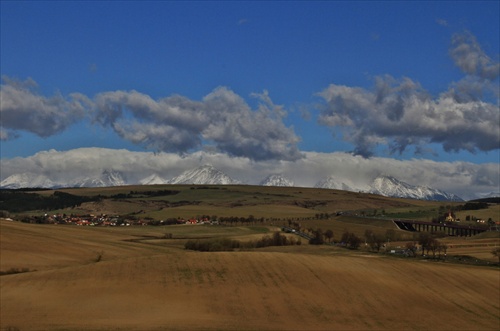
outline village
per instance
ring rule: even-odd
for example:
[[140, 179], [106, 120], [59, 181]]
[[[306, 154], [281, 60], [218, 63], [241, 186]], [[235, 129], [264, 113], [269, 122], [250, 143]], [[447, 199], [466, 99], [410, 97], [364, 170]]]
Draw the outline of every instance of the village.
[[54, 215], [45, 214], [42, 216], [29, 216], [23, 217], [20, 221], [25, 223], [42, 224], [68, 225], [85, 226], [144, 226], [151, 225], [155, 226], [168, 225], [179, 225], [184, 224], [188, 225], [205, 224], [215, 225], [220, 223], [218, 221], [205, 216], [201, 217], [185, 219], [181, 218], [170, 218], [166, 220], [141, 219], [127, 218], [117, 215], [110, 215], [102, 214], [98, 215], [90, 214], [81, 215], [53, 214]]

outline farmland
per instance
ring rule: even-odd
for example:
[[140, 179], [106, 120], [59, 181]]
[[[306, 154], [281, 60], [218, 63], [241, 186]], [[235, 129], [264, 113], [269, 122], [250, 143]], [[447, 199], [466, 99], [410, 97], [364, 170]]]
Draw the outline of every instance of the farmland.
[[[301, 246], [283, 246], [225, 252], [197, 252], [184, 249], [185, 240], [201, 238], [229, 238], [246, 241], [272, 234], [289, 220], [304, 222], [304, 227], [332, 229], [335, 241], [347, 230], [362, 235], [366, 229], [381, 233], [391, 230], [399, 232], [389, 220], [383, 218], [365, 218], [346, 215], [318, 218], [315, 214], [374, 209], [388, 213], [439, 208], [439, 203], [395, 199], [329, 190], [275, 189], [256, 191], [256, 187], [199, 189], [187, 187], [175, 188], [182, 192], [164, 198], [141, 196], [101, 201], [106, 212], [115, 213], [123, 206], [127, 213], [143, 210], [145, 215], [188, 217], [195, 215], [236, 215], [262, 217], [266, 220], [255, 224], [104, 227], [88, 227], [48, 224], [31, 224], [1, 219], [1, 271], [18, 270], [1, 276], [0, 327], [4, 330], [334, 330], [498, 330], [500, 323], [500, 270], [495, 264], [498, 260], [489, 252], [500, 243], [498, 235], [490, 232], [467, 238], [452, 237], [439, 239], [448, 244], [449, 261], [418, 258], [402, 258], [383, 253], [374, 253], [364, 247], [354, 250], [328, 245], [308, 245], [304, 239]], [[118, 188], [64, 191], [91, 196], [101, 194], [111, 196], [141, 188]], [[484, 261], [483, 266], [453, 262], [451, 256], [463, 256]], [[198, 201], [178, 207], [147, 207], [167, 199], [170, 204], [176, 201]], [[90, 212], [93, 202], [85, 202], [81, 206], [52, 212]], [[401, 242], [391, 242], [392, 248], [405, 243]], [[49, 190], [39, 194], [52, 195]]]
[[[140, 211], [142, 217], [152, 217], [156, 219], [171, 217], [193, 217], [193, 211], [210, 215], [248, 216], [250, 213], [256, 217], [311, 217], [320, 212], [332, 212], [340, 210], [389, 210], [414, 207], [421, 208], [421, 202], [414, 200], [397, 199], [368, 194], [361, 194], [343, 191], [305, 188], [281, 188], [238, 185], [230, 186], [155, 185], [150, 187], [136, 186], [101, 188], [70, 189], [35, 191], [40, 197], [50, 197], [59, 192], [93, 200], [74, 207], [63, 210], [56, 210], [52, 212], [126, 214]], [[148, 194], [153, 190], [158, 191], [178, 192], [177, 193], [160, 196]], [[426, 209], [436, 209], [439, 203], [427, 202], [424, 205]]]

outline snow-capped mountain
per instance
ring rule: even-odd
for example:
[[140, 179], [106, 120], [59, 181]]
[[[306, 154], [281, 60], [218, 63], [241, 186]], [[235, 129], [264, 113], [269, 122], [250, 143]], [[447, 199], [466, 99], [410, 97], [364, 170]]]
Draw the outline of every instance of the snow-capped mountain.
[[233, 179], [224, 173], [214, 167], [210, 165], [206, 165], [199, 167], [192, 170], [187, 170], [180, 175], [169, 180], [167, 184], [199, 184], [216, 185], [220, 185], [239, 184], [240, 182]]
[[261, 181], [259, 185], [264, 186], [268, 186], [287, 187], [292, 187], [296, 184], [293, 181], [280, 174], [272, 174], [267, 177]]
[[424, 200], [449, 201], [463, 201], [461, 198], [453, 194], [447, 193], [443, 191], [423, 186], [415, 186], [401, 181], [389, 176], [378, 176], [372, 183], [370, 193], [379, 194], [384, 196], [393, 197], [408, 198]]
[[43, 175], [39, 175], [31, 173], [22, 173], [20, 174], [15, 174], [10, 176], [5, 179], [0, 183], [0, 187], [7, 189], [32, 188], [48, 188], [55, 187], [59, 186], [47, 177]]
[[318, 181], [314, 187], [319, 188], [334, 189], [338, 190], [353, 191], [358, 191], [343, 182], [339, 181], [335, 178], [335, 177], [331, 176], [325, 179]]
[[140, 180], [139, 183], [139, 184], [144, 185], [157, 185], [166, 184], [169, 182], [156, 174], [153, 174], [149, 176]]
[[[426, 200], [449, 201], [463, 201], [460, 197], [440, 190], [422, 186], [414, 186], [389, 176], [379, 176], [370, 183], [360, 184], [352, 184], [349, 178], [339, 180], [332, 176], [318, 182], [315, 187], [319, 188], [334, 189], [357, 192], [363, 192], [377, 194], [385, 196]], [[0, 183], [0, 187], [7, 189], [30, 188], [92, 187], [99, 187], [120, 186], [137, 183], [128, 182], [124, 174], [114, 170], [105, 170], [99, 175], [87, 175], [68, 181], [57, 180], [42, 174], [38, 175], [33, 173], [22, 173], [9, 176]], [[210, 165], [205, 165], [194, 169], [185, 171], [180, 175], [169, 180], [164, 179], [156, 174], [151, 175], [140, 180], [139, 184], [145, 185], [164, 184], [222, 185], [241, 184], [238, 180], [233, 179], [221, 171]], [[281, 175], [273, 174], [261, 181], [259, 185], [268, 186], [295, 186], [294, 181]]]
[[127, 184], [127, 183], [124, 177], [120, 172], [112, 170], [104, 170], [100, 176], [94, 177], [85, 177], [78, 179], [66, 186], [75, 187], [99, 187], [118, 186], [122, 186]]

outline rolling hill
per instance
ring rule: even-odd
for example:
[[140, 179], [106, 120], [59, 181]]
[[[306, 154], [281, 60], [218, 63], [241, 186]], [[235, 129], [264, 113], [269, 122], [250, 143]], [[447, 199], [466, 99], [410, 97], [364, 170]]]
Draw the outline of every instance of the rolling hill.
[[364, 330], [368, 329], [387, 330], [498, 330], [500, 293], [497, 269], [402, 259], [326, 246], [293, 246], [234, 252], [193, 252], [182, 249], [182, 239], [175, 238], [202, 235], [236, 237], [263, 234], [263, 228], [192, 226], [173, 226], [169, 230], [174, 234], [174, 240], [161, 239], [164, 229], [156, 227], [104, 228], [35, 225], [1, 220], [1, 271], [13, 268], [29, 268], [29, 272], [1, 276], [1, 303], [0, 320], [2, 330], [117, 330]]

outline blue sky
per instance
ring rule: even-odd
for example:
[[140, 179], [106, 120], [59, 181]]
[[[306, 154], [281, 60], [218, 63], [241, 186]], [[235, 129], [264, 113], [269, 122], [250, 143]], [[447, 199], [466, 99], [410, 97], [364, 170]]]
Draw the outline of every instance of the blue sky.
[[419, 158], [440, 161], [466, 161], [474, 163], [499, 163], [498, 85], [500, 25], [498, 1], [442, 2], [174, 2], [2, 1], [1, 5], [2, 159], [25, 157], [50, 149], [64, 151], [84, 147], [96, 147], [188, 154], [204, 148], [258, 160], [299, 160], [301, 152], [322, 152], [353, 151], [359, 155], [406, 159]]

